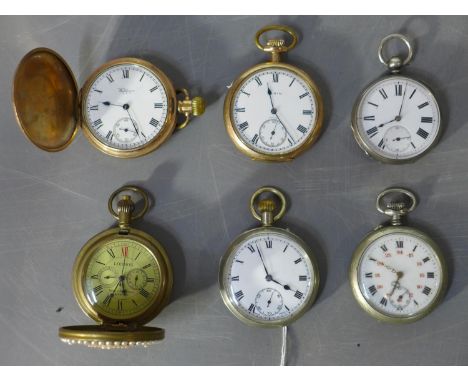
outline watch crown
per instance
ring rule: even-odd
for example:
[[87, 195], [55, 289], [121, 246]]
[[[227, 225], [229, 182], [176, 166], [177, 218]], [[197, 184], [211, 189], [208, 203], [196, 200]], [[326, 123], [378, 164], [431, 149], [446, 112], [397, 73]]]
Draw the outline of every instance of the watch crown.
[[265, 199], [258, 202], [258, 208], [261, 213], [266, 212], [272, 212], [275, 210], [276, 206], [275, 202], [273, 200], [269, 199]]
[[192, 99], [192, 114], [195, 116], [199, 116], [203, 114], [205, 110], [205, 102], [203, 98], [198, 96], [197, 96]]

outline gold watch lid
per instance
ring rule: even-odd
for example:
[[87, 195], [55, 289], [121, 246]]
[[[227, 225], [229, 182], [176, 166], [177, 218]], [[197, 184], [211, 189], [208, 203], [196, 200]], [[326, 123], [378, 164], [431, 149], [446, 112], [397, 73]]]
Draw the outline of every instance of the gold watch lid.
[[132, 347], [148, 347], [156, 342], [164, 339], [165, 333], [164, 329], [155, 327], [139, 326], [132, 327], [128, 325], [86, 325], [61, 327], [59, 330], [59, 336], [62, 341], [68, 344], [72, 345], [76, 344], [83, 345], [88, 347], [106, 349], [120, 349]]
[[78, 129], [78, 87], [74, 75], [65, 60], [56, 52], [47, 48], [37, 48], [26, 54], [20, 62], [15, 73], [13, 85], [13, 106], [19, 126], [30, 141], [41, 149], [49, 152], [60, 151], [67, 147], [72, 141]]

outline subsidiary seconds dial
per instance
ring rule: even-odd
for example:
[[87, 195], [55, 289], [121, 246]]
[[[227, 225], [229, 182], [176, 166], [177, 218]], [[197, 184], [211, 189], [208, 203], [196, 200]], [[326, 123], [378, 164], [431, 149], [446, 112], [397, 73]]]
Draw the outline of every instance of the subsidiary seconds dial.
[[306, 81], [295, 72], [285, 69], [276, 68], [259, 70], [247, 77], [234, 94], [231, 110], [235, 132], [245, 145], [258, 152], [265, 154], [283, 154], [293, 151], [306, 142], [314, 131], [317, 119], [317, 102], [314, 92]]

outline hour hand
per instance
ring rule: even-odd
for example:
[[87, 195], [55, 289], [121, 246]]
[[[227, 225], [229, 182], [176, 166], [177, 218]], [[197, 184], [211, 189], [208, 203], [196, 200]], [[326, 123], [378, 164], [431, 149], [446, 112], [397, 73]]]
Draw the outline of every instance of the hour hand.
[[106, 106], [115, 106], [124, 108], [124, 105], [122, 105], [114, 104], [108, 101], [105, 101], [101, 103], [104, 104]]

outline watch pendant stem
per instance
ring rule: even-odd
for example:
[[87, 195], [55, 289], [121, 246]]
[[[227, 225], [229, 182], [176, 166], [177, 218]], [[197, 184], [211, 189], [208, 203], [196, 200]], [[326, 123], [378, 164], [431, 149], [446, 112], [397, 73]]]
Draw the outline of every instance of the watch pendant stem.
[[133, 201], [131, 199], [130, 195], [123, 195], [121, 199], [118, 201], [117, 206], [119, 225], [121, 233], [128, 233], [130, 225], [132, 214], [135, 208]]
[[276, 205], [274, 201], [270, 199], [264, 199], [266, 200], [261, 200], [259, 203], [258, 208], [261, 213], [261, 221], [263, 226], [270, 226], [273, 224], [274, 220], [273, 213], [276, 207]]

